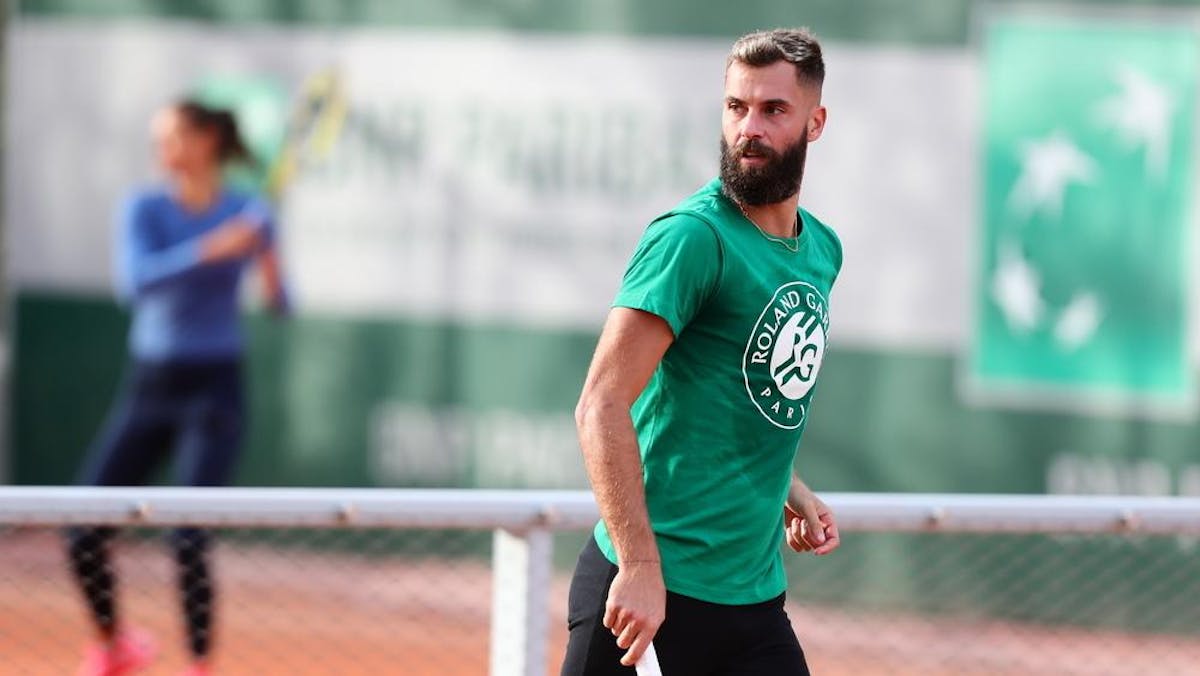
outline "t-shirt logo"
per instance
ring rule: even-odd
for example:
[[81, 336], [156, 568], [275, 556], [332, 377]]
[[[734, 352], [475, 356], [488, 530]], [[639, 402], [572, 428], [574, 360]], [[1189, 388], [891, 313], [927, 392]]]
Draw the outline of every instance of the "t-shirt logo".
[[795, 429], [804, 422], [811, 395], [824, 355], [828, 325], [827, 303], [821, 293], [809, 283], [791, 282], [780, 287], [758, 318], [748, 342], [743, 361], [743, 370], [747, 391], [758, 410], [773, 424], [784, 429]]

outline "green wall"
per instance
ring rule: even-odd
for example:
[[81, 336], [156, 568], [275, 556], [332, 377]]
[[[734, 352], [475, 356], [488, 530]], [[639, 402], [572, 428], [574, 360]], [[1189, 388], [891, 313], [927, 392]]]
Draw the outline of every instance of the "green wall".
[[[571, 411], [595, 339], [591, 335], [538, 333], [497, 326], [464, 327], [408, 321], [345, 321], [302, 318], [281, 321], [265, 316], [247, 317], [250, 359], [247, 374], [252, 424], [237, 482], [247, 485], [372, 485], [367, 454], [371, 410], [380, 401], [412, 402], [429, 407], [451, 406], [477, 410], [518, 408], [532, 413]], [[67, 482], [102, 421], [126, 365], [124, 339], [128, 316], [110, 300], [46, 294], [22, 294], [15, 300], [17, 363], [13, 381], [12, 449], [22, 449], [14, 453], [13, 477], [16, 483], [49, 484]]]
[[[490, 325], [452, 325], [411, 320], [342, 320], [303, 318], [284, 321], [249, 316], [252, 427], [238, 481], [246, 485], [377, 485], [371, 471], [371, 411], [383, 401], [484, 412], [502, 409], [538, 416], [559, 416], [567, 426], [595, 342], [595, 332], [539, 330]], [[951, 355], [853, 349], [834, 345], [823, 368], [812, 418], [799, 456], [799, 468], [822, 490], [993, 492], [1043, 492], [1050, 460], [1062, 452], [1110, 459], [1116, 467], [1138, 467], [1148, 461], [1177, 478], [1196, 460], [1200, 425], [976, 409], [962, 403], [957, 393], [957, 359]], [[16, 297], [16, 355], [12, 397], [13, 479], [28, 484], [67, 482], [103, 417], [124, 366], [125, 314], [108, 300], [27, 292]], [[463, 467], [447, 485], [504, 484], [504, 480]], [[563, 447], [563, 465], [578, 463], [576, 448]], [[442, 451], [429, 447], [430, 458]]]

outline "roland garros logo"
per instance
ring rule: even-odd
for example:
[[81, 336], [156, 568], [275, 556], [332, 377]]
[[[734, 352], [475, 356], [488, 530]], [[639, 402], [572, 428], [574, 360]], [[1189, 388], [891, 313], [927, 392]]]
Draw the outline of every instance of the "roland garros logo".
[[810, 397], [824, 354], [828, 324], [827, 303], [819, 291], [809, 283], [791, 282], [780, 287], [757, 320], [748, 342], [743, 361], [743, 370], [747, 391], [758, 410], [773, 424], [783, 429], [795, 429], [804, 422]]

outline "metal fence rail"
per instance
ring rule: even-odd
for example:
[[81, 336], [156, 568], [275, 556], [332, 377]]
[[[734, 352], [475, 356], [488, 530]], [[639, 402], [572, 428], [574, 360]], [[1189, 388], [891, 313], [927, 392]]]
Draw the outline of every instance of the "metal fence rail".
[[[218, 524], [232, 526], [260, 526], [349, 527], [578, 530], [592, 526], [599, 515], [589, 491], [437, 489], [235, 488], [116, 488], [0, 486], [0, 523], [31, 525], [63, 525], [75, 523], [122, 525]], [[836, 513], [841, 530], [852, 532], [963, 532], [1200, 534], [1200, 498], [1101, 496], [831, 493], [822, 495]]]
[[[882, 648], [878, 641], [854, 644], [842, 629], [829, 634], [829, 627], [895, 626], [903, 621], [937, 641], [954, 629], [963, 609], [979, 609], [977, 626], [999, 637], [972, 658], [986, 672], [1002, 673], [1008, 653], [1024, 649], [1004, 643], [1014, 636], [1024, 636], [1041, 650], [1084, 651], [1071, 641], [1092, 640], [1075, 629], [1116, 617], [1125, 623], [1119, 634], [1102, 625], [1105, 645], [1162, 643], [1167, 654], [1190, 660], [1200, 647], [1173, 642], [1169, 634], [1183, 623], [1194, 591], [1187, 557], [1200, 533], [1200, 499], [1060, 496], [832, 493], [824, 495], [845, 533], [865, 533], [848, 541], [838, 566], [819, 568], [798, 559], [792, 576], [808, 582], [795, 613], [813, 624], [808, 633], [827, 643], [842, 642], [862, 653]], [[21, 532], [40, 529], [43, 536], [30, 540], [45, 551], [54, 547], [50, 529], [71, 524], [99, 524], [160, 530], [179, 525], [203, 525], [227, 533], [229, 560], [250, 562], [241, 582], [254, 590], [259, 560], [282, 566], [293, 555], [309, 587], [314, 575], [332, 586], [353, 590], [357, 574], [383, 588], [372, 594], [387, 594], [389, 570], [370, 557], [410, 550], [413, 537], [433, 561], [416, 565], [426, 577], [466, 561], [476, 579], [483, 573], [491, 580], [471, 588], [486, 596], [475, 613], [487, 614], [489, 663], [492, 675], [545, 674], [553, 660], [547, 649], [552, 611], [561, 601], [564, 563], [554, 566], [554, 533], [587, 530], [598, 516], [590, 493], [581, 491], [0, 487], [0, 569], [6, 552], [19, 560]], [[1124, 592], [1110, 584], [1091, 592], [1094, 581], [1125, 574], [1104, 568], [1136, 561], [1145, 575], [1140, 584], [1172, 602], [1148, 610], [1121, 607]], [[1039, 601], [1043, 591], [1063, 589], [1065, 585], [1081, 589], [1062, 604], [1086, 604], [1108, 592], [1112, 599], [1095, 610], [1062, 612]], [[897, 583], [934, 586], [930, 603], [891, 602]], [[320, 578], [330, 551], [370, 555], [336, 563], [343, 568]], [[1036, 567], [1065, 570], [1076, 564], [1092, 566], [1070, 580], [1050, 579]], [[470, 531], [491, 531], [490, 564], [468, 537]], [[31, 575], [46, 575], [44, 554], [24, 561]], [[0, 597], [0, 612], [18, 616], [25, 610]], [[1035, 664], [1018, 662], [1012, 673], [1036, 673]], [[912, 672], [890, 669], [879, 673], [942, 673], [919, 665]], [[870, 586], [875, 596], [867, 605], [853, 603]], [[1018, 628], [997, 629], [996, 621], [1024, 621]], [[880, 657], [876, 664], [893, 664], [902, 650]], [[237, 600], [243, 606], [257, 601], [249, 591]], [[832, 612], [809, 617], [808, 604]], [[1173, 673], [1164, 657], [1155, 673]], [[0, 652], [9, 653], [4, 633], [0, 630]], [[1127, 627], [1148, 633], [1133, 641]], [[974, 580], [995, 573], [1010, 580]], [[907, 562], [880, 554], [897, 550]], [[1078, 673], [1106, 673], [1088, 665]], [[847, 666], [846, 674], [873, 668]], [[1029, 630], [1030, 620], [1050, 628]], [[1047, 673], [1073, 673], [1062, 665]], [[142, 562], [154, 560], [138, 546]], [[255, 610], [268, 618], [271, 608]], [[945, 673], [962, 673], [962, 664]]]

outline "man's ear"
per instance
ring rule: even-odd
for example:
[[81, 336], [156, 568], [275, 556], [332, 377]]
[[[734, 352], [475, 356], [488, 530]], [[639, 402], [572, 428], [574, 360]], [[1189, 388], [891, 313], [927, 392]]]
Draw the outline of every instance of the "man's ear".
[[807, 126], [807, 138], [808, 142], [813, 142], [819, 139], [823, 132], [827, 115], [827, 109], [822, 105], [814, 109]]

